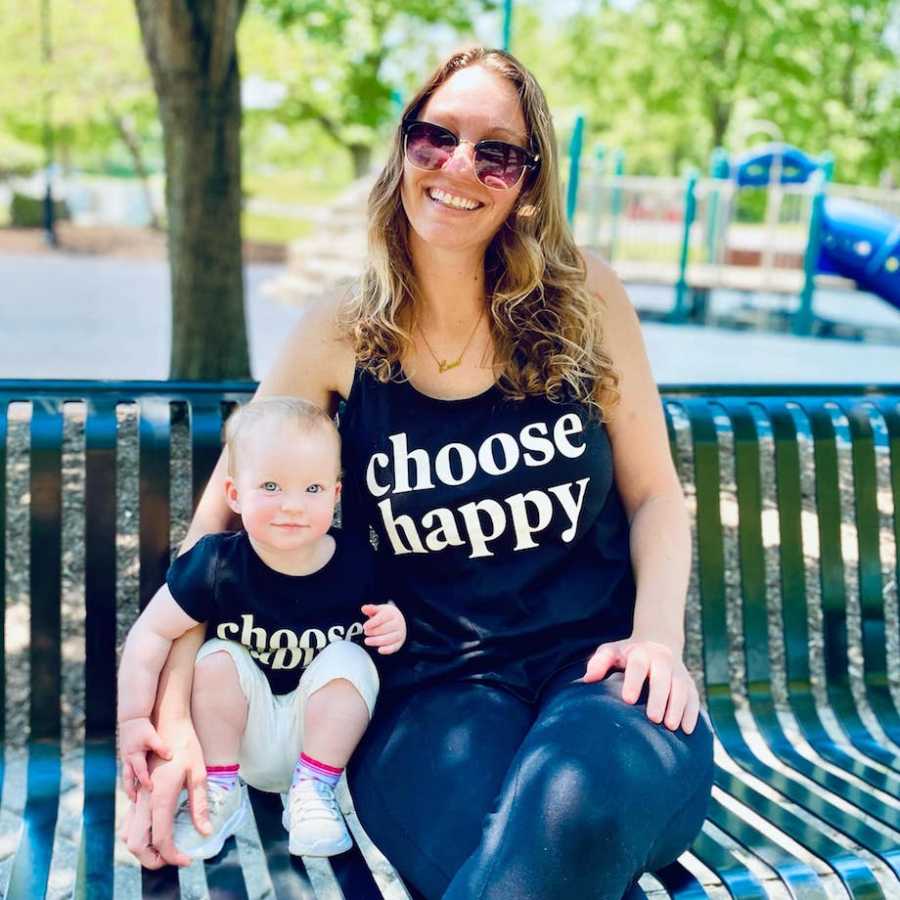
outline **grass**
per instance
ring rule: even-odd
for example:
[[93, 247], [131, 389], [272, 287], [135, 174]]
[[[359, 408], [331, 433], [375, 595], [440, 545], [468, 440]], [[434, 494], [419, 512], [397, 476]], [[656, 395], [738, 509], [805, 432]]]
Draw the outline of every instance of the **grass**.
[[[269, 200], [284, 204], [295, 204], [299, 206], [328, 206], [348, 187], [349, 181], [338, 172], [334, 177], [320, 181], [313, 180], [308, 171], [297, 168], [266, 174], [247, 172], [243, 178], [243, 189], [248, 198]], [[302, 218], [266, 215], [244, 212], [241, 229], [246, 240], [270, 243], [286, 244], [311, 234], [314, 229], [314, 223]]]
[[284, 218], [244, 213], [242, 220], [242, 233], [245, 240], [269, 243], [286, 244], [311, 234], [315, 224], [307, 220], [295, 218]]
[[299, 168], [266, 174], [246, 172], [243, 177], [243, 190], [249, 197], [269, 199], [283, 203], [303, 205], [325, 205], [335, 200], [350, 183], [347, 179], [339, 176], [321, 180], [312, 179], [309, 173]]

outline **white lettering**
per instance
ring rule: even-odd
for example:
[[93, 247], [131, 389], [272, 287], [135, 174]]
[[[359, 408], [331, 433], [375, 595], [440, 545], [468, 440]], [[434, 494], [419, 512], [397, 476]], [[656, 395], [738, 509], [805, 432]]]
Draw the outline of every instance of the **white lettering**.
[[352, 624], [347, 628], [346, 635], [346, 639], [349, 640], [363, 633], [363, 625], [360, 621]]
[[[512, 518], [517, 540], [514, 550], [530, 549], [540, 545], [530, 537], [535, 533], [546, 528], [552, 519], [553, 505], [547, 494], [542, 491], [533, 490], [523, 494], [516, 494], [507, 498], [506, 502], [510, 507]], [[537, 520], [534, 525], [530, 524], [527, 507], [529, 503], [537, 510]]]
[[[435, 487], [431, 480], [430, 461], [427, 451], [420, 448], [409, 452], [407, 442], [407, 437], [405, 433], [398, 433], [389, 437], [394, 449], [394, 463], [395, 493], [402, 493], [414, 490], [428, 489]], [[411, 485], [409, 479], [409, 461], [414, 462], [416, 468], [415, 485]]]
[[[489, 499], [465, 504], [458, 509], [466, 525], [472, 550], [468, 558], [476, 558], [494, 555], [491, 551], [487, 549], [487, 543], [502, 534], [505, 528], [506, 518], [502, 507], [496, 501]], [[480, 512], [486, 513], [493, 529], [489, 532], [482, 531]]]
[[271, 634], [269, 638], [268, 646], [270, 650], [275, 650], [285, 648], [297, 647], [297, 638], [296, 633], [288, 629], [279, 629]]
[[[412, 518], [402, 513], [395, 519], [392, 514], [390, 499], [385, 499], [378, 504], [389, 539], [396, 555], [401, 555], [413, 552], [420, 553], [427, 552], [421, 543], [416, 526]], [[410, 546], [406, 546], [401, 539], [398, 529], [402, 529]]]
[[260, 627], [253, 627], [253, 622], [254, 618], [252, 614], [242, 614], [243, 628], [241, 632], [240, 643], [261, 653], [265, 651], [268, 643], [266, 631]]
[[274, 651], [274, 653], [271, 665], [273, 669], [291, 669], [300, 664], [304, 654], [297, 646], [289, 646], [284, 648], [280, 648]]
[[219, 639], [228, 640], [231, 633], [237, 634], [240, 630], [239, 626], [235, 623], [231, 622], [227, 622], [223, 623], [220, 623], [217, 629], [216, 634]]
[[573, 482], [548, 488], [551, 492], [557, 496], [571, 523], [570, 527], [561, 533], [562, 540], [569, 543], [574, 537], [577, 530], [577, 525], [585, 493], [585, 489], [591, 478], [585, 477], [574, 483], [579, 486], [578, 499], [573, 499], [570, 492]]
[[536, 422], [525, 426], [520, 433], [520, 441], [525, 451], [533, 451], [544, 454], [542, 458], [536, 458], [531, 452], [525, 452], [523, 456], [526, 466], [534, 467], [543, 465], [551, 461], [555, 454], [555, 448], [553, 442], [545, 437], [541, 438], [534, 435], [533, 431], [545, 435], [549, 433], [545, 422]]
[[[476, 457], [471, 448], [464, 444], [456, 443], [450, 443], [441, 448], [436, 455], [435, 466], [435, 474], [442, 483], [449, 486], [454, 486], [462, 484], [470, 480], [476, 472]], [[455, 451], [458, 461], [459, 475], [455, 476], [452, 470], [450, 457], [451, 451]]]
[[453, 512], [446, 508], [437, 508], [426, 513], [422, 519], [422, 528], [430, 528], [435, 521], [439, 521], [439, 526], [426, 535], [425, 543], [430, 551], [440, 551], [451, 545], [461, 546], [465, 543], [459, 534]]
[[378, 465], [383, 468], [387, 468], [389, 464], [389, 458], [387, 454], [378, 452], [372, 455], [367, 468], [366, 477], [366, 482], [370, 492], [374, 496], [381, 496], [390, 491], [390, 487], [379, 484], [375, 476], [375, 466]]
[[328, 630], [327, 635], [329, 643], [344, 639], [344, 627], [339, 625], [335, 625]]
[[582, 443], [579, 447], [573, 444], [568, 439], [569, 435], [583, 432], [583, 424], [579, 416], [574, 413], [568, 413], [558, 419], [553, 429], [553, 439], [560, 453], [569, 458], [576, 458], [586, 451], [586, 444]]
[[321, 650], [326, 644], [326, 634], [317, 628], [310, 628], [303, 632], [299, 640], [299, 646], [304, 652], [303, 665], [305, 669], [312, 660], [317, 650]]
[[[506, 473], [515, 467], [519, 459], [519, 448], [514, 438], [509, 434], [501, 432], [487, 437], [479, 449], [478, 460], [483, 470], [489, 475], [498, 476]], [[499, 443], [503, 451], [504, 462], [500, 465], [496, 461], [492, 447], [494, 440]]]

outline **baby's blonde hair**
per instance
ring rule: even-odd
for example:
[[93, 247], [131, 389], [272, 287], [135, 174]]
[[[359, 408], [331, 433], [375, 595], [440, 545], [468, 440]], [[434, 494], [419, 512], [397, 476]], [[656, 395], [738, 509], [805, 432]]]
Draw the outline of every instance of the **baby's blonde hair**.
[[304, 433], [308, 433], [317, 428], [323, 428], [332, 435], [336, 443], [337, 453], [336, 467], [339, 476], [340, 472], [340, 435], [333, 420], [326, 412], [316, 405], [300, 398], [285, 396], [256, 399], [234, 411], [226, 423], [224, 437], [228, 453], [228, 475], [233, 478], [237, 470], [237, 463], [240, 446], [245, 438], [263, 423], [272, 422], [286, 423], [295, 425]]

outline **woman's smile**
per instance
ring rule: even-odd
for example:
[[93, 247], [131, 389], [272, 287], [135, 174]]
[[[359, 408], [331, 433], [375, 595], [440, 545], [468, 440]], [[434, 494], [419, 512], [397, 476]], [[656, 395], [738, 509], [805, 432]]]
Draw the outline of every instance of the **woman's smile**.
[[463, 213], [476, 211], [485, 205], [481, 202], [470, 199], [455, 193], [437, 188], [426, 188], [425, 194], [434, 205], [454, 211]]

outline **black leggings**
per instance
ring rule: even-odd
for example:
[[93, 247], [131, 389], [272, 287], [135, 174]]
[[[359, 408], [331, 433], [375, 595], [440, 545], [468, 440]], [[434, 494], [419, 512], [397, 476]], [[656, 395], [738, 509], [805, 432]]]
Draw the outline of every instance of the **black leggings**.
[[623, 675], [617, 671], [598, 684], [572, 683], [584, 673], [583, 662], [558, 672], [533, 706], [497, 687], [472, 683], [455, 683], [424, 688], [402, 698], [382, 700], [349, 769], [356, 810], [366, 831], [416, 893], [429, 900], [617, 900], [645, 896], [634, 884], [642, 873], [667, 865], [689, 847], [705, 819], [712, 781], [712, 734], [704, 712], [691, 736], [653, 723], [646, 716], [647, 687], [633, 707], [621, 699]]

